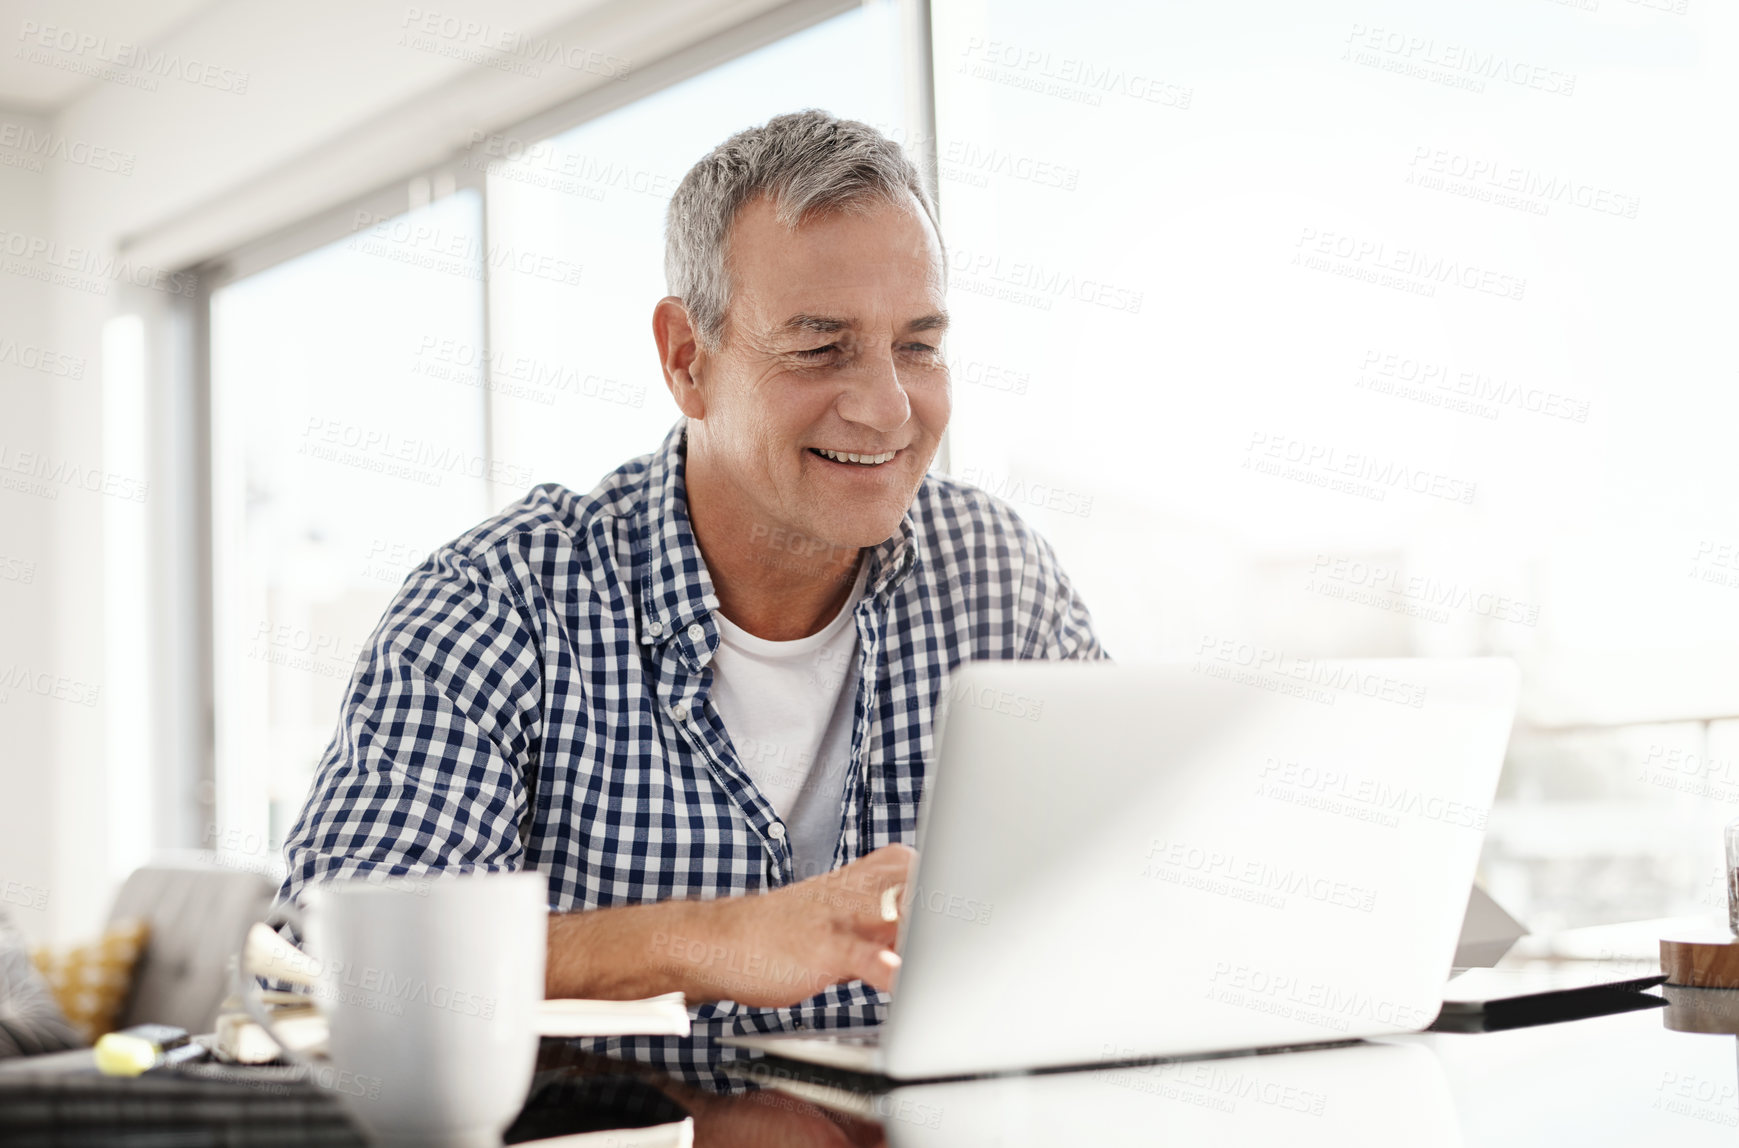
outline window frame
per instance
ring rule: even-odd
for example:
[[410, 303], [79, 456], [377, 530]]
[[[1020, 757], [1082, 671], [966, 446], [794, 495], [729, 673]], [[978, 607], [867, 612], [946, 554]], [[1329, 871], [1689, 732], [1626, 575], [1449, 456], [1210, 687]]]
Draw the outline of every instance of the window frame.
[[[187, 700], [182, 718], [198, 731], [175, 745], [181, 760], [162, 763], [182, 780], [193, 802], [158, 846], [213, 848], [226, 829], [218, 823], [218, 724], [216, 708], [217, 568], [215, 550], [211, 344], [213, 295], [224, 287], [353, 235], [359, 211], [375, 217], [399, 215], [464, 189], [475, 189], [481, 201], [484, 251], [489, 243], [488, 160], [480, 142], [458, 149], [439, 162], [410, 169], [394, 179], [241, 244], [184, 270], [196, 277], [197, 292], [164, 321], [184, 331], [188, 353], [170, 385], [183, 400], [186, 441], [196, 445], [195, 460], [177, 497], [184, 527], [163, 541], [152, 562], [160, 568], [197, 571], [198, 625], [163, 637], [175, 662], [189, 678], [175, 694]], [[937, 196], [931, 1], [927, 0], [792, 0], [639, 66], [625, 76], [498, 127], [493, 134], [531, 141], [551, 138], [854, 9], [890, 4], [895, 10], [907, 87], [904, 97], [907, 138], [916, 142], [916, 158], [934, 200]], [[490, 267], [481, 259], [484, 358], [492, 341]], [[495, 392], [483, 387], [483, 431], [485, 461], [493, 449]], [[936, 464], [945, 468], [948, 448], [944, 440]]]

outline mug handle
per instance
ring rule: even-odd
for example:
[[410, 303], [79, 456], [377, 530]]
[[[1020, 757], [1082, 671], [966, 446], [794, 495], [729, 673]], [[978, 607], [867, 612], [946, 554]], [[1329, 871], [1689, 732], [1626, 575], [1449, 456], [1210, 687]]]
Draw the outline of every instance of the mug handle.
[[[329, 1058], [293, 1050], [275, 1027], [260, 997], [256, 974], [249, 964], [249, 938], [255, 929], [263, 926], [274, 931], [278, 925], [287, 923], [294, 927], [298, 936], [307, 937], [305, 918], [300, 910], [287, 901], [272, 907], [262, 922], [250, 926], [234, 965], [232, 991], [249, 1017], [275, 1042], [284, 1058], [292, 1063], [313, 1070], [329, 1064]], [[312, 966], [311, 973], [317, 977], [320, 965], [317, 959], [303, 954]]]

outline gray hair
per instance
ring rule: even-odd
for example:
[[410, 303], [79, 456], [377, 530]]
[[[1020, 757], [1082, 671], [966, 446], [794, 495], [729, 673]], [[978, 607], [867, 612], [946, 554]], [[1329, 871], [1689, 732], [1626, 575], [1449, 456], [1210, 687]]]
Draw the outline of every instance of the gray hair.
[[740, 208], [762, 193], [772, 196], [775, 219], [791, 228], [817, 215], [835, 211], [862, 211], [878, 203], [903, 204], [906, 192], [916, 198], [941, 244], [936, 209], [918, 168], [896, 143], [865, 123], [835, 117], [816, 108], [774, 117], [765, 124], [738, 132], [712, 150], [688, 171], [670, 201], [666, 223], [665, 272], [669, 294], [682, 298], [701, 346], [715, 349], [722, 340], [729, 289], [726, 246], [730, 227]]

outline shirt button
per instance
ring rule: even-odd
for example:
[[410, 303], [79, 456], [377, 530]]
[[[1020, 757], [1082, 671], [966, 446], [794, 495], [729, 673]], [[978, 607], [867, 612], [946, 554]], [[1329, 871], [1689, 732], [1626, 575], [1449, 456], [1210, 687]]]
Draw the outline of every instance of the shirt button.
[[786, 834], [785, 826], [779, 822], [774, 822], [769, 828], [768, 832], [770, 837], [776, 841], [783, 840]]
[[688, 706], [685, 702], [679, 701], [672, 704], [669, 708], [669, 712], [672, 718], [679, 722], [687, 720], [689, 712]]
[[663, 631], [663, 627], [660, 621], [653, 619], [646, 624], [646, 629], [648, 633], [655, 637], [661, 635]]
[[697, 623], [689, 626], [686, 632], [689, 639], [695, 642], [699, 642], [703, 640], [705, 636], [705, 631], [703, 627]]

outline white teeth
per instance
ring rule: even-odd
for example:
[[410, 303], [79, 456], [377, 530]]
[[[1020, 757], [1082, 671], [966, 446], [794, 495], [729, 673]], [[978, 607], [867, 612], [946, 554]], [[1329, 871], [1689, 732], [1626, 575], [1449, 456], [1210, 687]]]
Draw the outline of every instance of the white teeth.
[[863, 465], [877, 465], [890, 461], [896, 456], [897, 452], [888, 452], [881, 454], [856, 454], [834, 451], [823, 448], [815, 448], [818, 453], [836, 461], [853, 463]]

